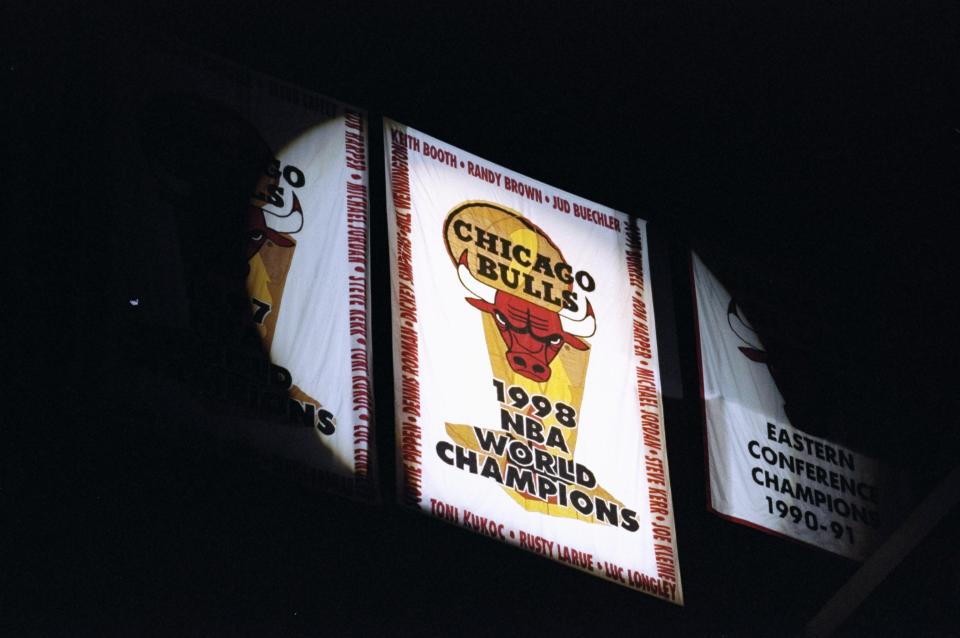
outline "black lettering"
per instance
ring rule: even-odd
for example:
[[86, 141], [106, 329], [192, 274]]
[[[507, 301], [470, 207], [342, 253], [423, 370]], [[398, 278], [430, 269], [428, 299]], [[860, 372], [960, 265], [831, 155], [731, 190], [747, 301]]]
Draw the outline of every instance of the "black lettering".
[[[472, 228], [470, 224], [466, 222], [461, 219], [457, 219], [453, 225], [454, 234], [462, 241], [469, 242], [471, 239], [469, 232]], [[466, 228], [467, 234], [465, 235], [461, 234], [460, 230], [463, 228]]]
[[496, 280], [497, 278], [496, 271], [497, 263], [493, 260], [481, 254], [477, 254], [478, 262], [478, 274], [492, 280]]

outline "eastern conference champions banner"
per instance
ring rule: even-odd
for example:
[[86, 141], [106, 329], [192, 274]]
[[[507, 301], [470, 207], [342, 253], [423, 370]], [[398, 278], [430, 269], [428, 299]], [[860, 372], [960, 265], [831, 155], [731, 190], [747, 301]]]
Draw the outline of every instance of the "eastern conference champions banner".
[[697, 312], [708, 454], [710, 507], [715, 512], [739, 522], [793, 538], [851, 558], [864, 559], [878, 545], [884, 500], [878, 486], [878, 466], [876, 461], [791, 426], [784, 411], [784, 401], [767, 366], [762, 344], [734, 300], [695, 254], [692, 261]]
[[512, 172], [387, 119], [385, 141], [392, 265], [399, 486], [401, 500], [447, 521], [677, 604], [683, 604], [665, 444], [645, 223]]
[[131, 249], [133, 313], [139, 323], [137, 338], [161, 342], [143, 361], [159, 376], [154, 391], [159, 403], [165, 381], [174, 387], [167, 401], [182, 407], [198, 427], [283, 474], [349, 494], [362, 494], [369, 484], [370, 381], [368, 372], [367, 265], [368, 191], [366, 115], [361, 111], [186, 48], [173, 47], [131, 70], [129, 102], [126, 106], [120, 166], [129, 171], [118, 188], [121, 226], [130, 214], [136, 218], [123, 235]]

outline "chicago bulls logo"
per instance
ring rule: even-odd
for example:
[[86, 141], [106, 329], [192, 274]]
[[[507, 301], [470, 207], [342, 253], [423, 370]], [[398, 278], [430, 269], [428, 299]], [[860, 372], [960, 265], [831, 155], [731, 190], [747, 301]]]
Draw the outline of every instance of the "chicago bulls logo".
[[768, 363], [768, 354], [760, 343], [759, 337], [753, 327], [742, 314], [738, 305], [732, 297], [727, 307], [727, 318], [728, 324], [733, 332], [746, 346], [739, 346], [738, 348], [749, 360], [759, 363]]
[[592, 308], [587, 304], [587, 316], [581, 320], [576, 320], [533, 304], [513, 294], [497, 290], [492, 286], [479, 280], [471, 274], [467, 262], [467, 250], [461, 253], [457, 271], [460, 280], [466, 289], [477, 297], [466, 299], [472, 306], [493, 316], [500, 334], [507, 348], [506, 358], [511, 368], [517, 373], [529, 379], [539, 382], [548, 381], [551, 375], [550, 365], [563, 346], [567, 345], [577, 350], [586, 350], [590, 347], [580, 337], [591, 337], [595, 330], [595, 321]]
[[261, 177], [247, 207], [244, 242], [244, 250], [248, 265], [247, 286], [254, 312], [254, 319], [266, 347], [271, 347], [287, 276], [296, 248], [296, 242], [291, 236], [300, 232], [304, 223], [304, 211], [295, 189], [305, 183], [302, 171], [289, 164], [281, 173], [279, 160], [273, 160]]
[[[455, 262], [458, 279], [470, 296], [465, 299], [470, 305], [491, 317], [506, 349], [505, 359], [513, 372], [535, 382], [548, 382], [552, 374], [551, 365], [565, 346], [578, 351], [587, 351], [590, 345], [582, 339], [592, 336], [596, 329], [595, 314], [589, 301], [573, 290], [575, 282], [581, 290], [593, 290], [595, 284], [588, 272], [574, 270], [565, 260], [559, 250], [541, 230], [514, 212], [492, 204], [473, 203], [457, 208], [448, 216], [445, 231], [447, 248]], [[476, 276], [471, 268], [471, 253], [475, 264]], [[579, 309], [581, 317], [574, 316]]]
[[250, 259], [259, 252], [264, 243], [268, 240], [281, 247], [292, 247], [295, 243], [286, 235], [299, 232], [303, 224], [303, 212], [298, 197], [293, 193], [291, 211], [286, 215], [281, 215], [252, 204], [248, 207], [246, 259]]

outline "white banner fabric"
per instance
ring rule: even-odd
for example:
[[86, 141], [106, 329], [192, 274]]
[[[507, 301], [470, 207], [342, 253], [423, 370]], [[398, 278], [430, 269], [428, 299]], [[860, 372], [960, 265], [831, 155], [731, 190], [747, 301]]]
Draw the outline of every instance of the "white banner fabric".
[[696, 255], [691, 255], [698, 325], [701, 378], [706, 427], [710, 509], [736, 522], [801, 541], [847, 557], [862, 560], [877, 546], [882, 520], [877, 461], [826, 440], [806, 433], [790, 425], [784, 410], [784, 401], [766, 363], [766, 353], [760, 340], [730, 295]]
[[645, 223], [511, 171], [388, 119], [384, 124], [393, 295], [398, 478], [401, 501], [439, 518], [677, 604], [683, 604], [667, 460]]

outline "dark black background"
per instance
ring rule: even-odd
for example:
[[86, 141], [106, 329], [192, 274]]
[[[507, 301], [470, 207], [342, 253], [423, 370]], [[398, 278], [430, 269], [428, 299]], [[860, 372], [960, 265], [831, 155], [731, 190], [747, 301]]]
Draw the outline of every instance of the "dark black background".
[[[7, 423], [3, 483], [5, 542], [3, 621], [18, 634], [316, 634], [753, 635], [796, 634], [856, 568], [850, 561], [721, 521], [704, 510], [703, 458], [686, 253], [693, 246], [735, 294], [767, 344], [795, 425], [879, 457], [899, 473], [908, 504], [921, 499], [957, 461], [958, 443], [953, 341], [957, 312], [954, 224], [960, 154], [960, 7], [954, 2], [886, 3], [837, 1], [796, 3], [664, 2], [567, 8], [522, 3], [374, 7], [360, 3], [223, 5], [187, 3], [129, 11], [99, 7], [18, 7], [6, 23], [9, 148], [6, 246], [11, 263], [11, 341], [20, 346], [7, 378], [16, 400]], [[112, 168], [103, 119], [118, 91], [110, 62], [134, 55], [147, 32], [176, 39], [413, 126], [470, 152], [571, 192], [647, 219], [661, 251], [658, 299], [672, 297], [684, 397], [667, 403], [667, 430], [686, 607], [678, 608], [400, 509], [391, 502], [389, 315], [382, 192], [374, 185], [372, 236], [376, 390], [384, 500], [371, 507], [311, 492], [141, 428], [141, 417], [119, 410], [126, 372], [115, 358], [115, 328], [128, 292], [102, 214]], [[951, 635], [956, 629], [960, 583], [954, 511], [841, 629], [860, 635]]]

